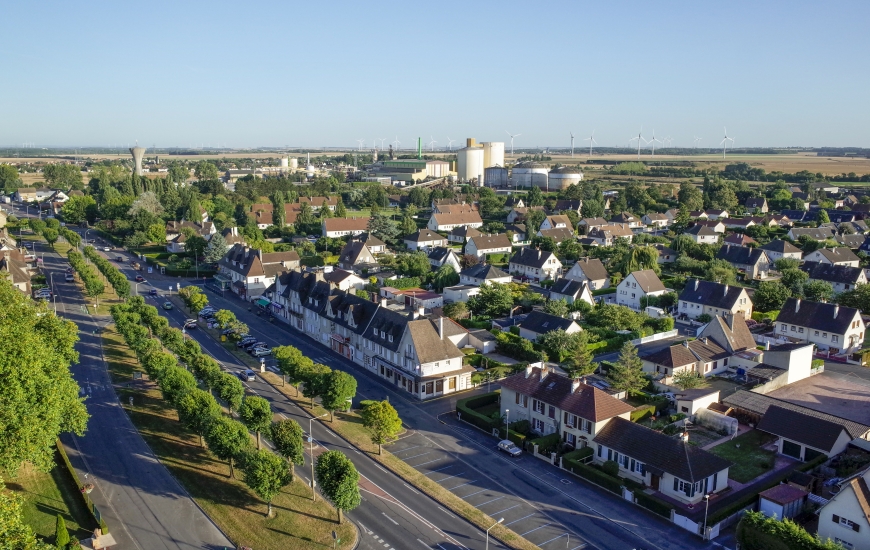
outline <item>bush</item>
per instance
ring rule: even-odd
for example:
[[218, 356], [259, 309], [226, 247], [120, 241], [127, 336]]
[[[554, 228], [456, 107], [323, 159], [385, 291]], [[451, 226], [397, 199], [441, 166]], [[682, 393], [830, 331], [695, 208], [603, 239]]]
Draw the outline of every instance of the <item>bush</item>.
[[[622, 482], [617, 478], [612, 477], [593, 467], [570, 460], [570, 467], [566, 466], [566, 469], [574, 474], [600, 486], [616, 494], [622, 494]], [[565, 466], [564, 460], [562, 465]]]
[[373, 400], [361, 400], [359, 404], [359, 409], [362, 410], [373, 404], [378, 403], [379, 403], [379, 401]]
[[743, 516], [737, 527], [737, 538], [741, 548], [748, 550], [788, 550], [798, 548], [808, 550], [831, 550], [842, 549], [840, 545], [830, 540], [823, 542], [816, 536], [809, 533], [801, 526], [788, 519], [780, 520], [776, 518], [769, 518], [760, 512], [748, 511]]
[[636, 489], [634, 492], [635, 499], [637, 503], [653, 512], [666, 518], [670, 518], [670, 514], [673, 507], [664, 501], [646, 493], [641, 489]]
[[511, 423], [512, 428], [511, 429], [521, 434], [525, 435], [529, 435], [531, 432], [531, 426], [530, 421], [526, 420], [522, 420]]
[[655, 415], [656, 411], [656, 405], [645, 405], [640, 407], [639, 407], [630, 413], [630, 420], [633, 422], [637, 422], [651, 416]]
[[458, 400], [456, 406], [457, 413], [461, 415], [461, 419], [489, 433], [494, 429], [499, 428], [501, 424], [501, 420], [494, 420], [473, 410], [498, 401], [500, 392], [493, 392], [487, 394]]
[[[523, 434], [518, 432], [513, 429], [509, 429], [507, 436], [507, 439], [515, 443], [520, 448], [525, 450], [527, 448], [525, 446], [527, 437]], [[505, 432], [504, 428], [499, 428], [499, 439], [505, 439]]]
[[545, 436], [530, 440], [528, 442], [530, 449], [534, 449], [533, 445], [538, 445], [538, 454], [549, 456], [551, 452], [556, 452], [561, 441], [559, 433], [554, 433]]
[[489, 320], [480, 320], [460, 319], [459, 322], [464, 328], [471, 329], [484, 329], [489, 330], [492, 326], [492, 322]]
[[602, 464], [601, 469], [604, 473], [611, 476], [615, 478], [618, 477], [619, 467], [618, 463], [612, 460], [607, 460]]
[[563, 465], [566, 460], [578, 462], [581, 462], [587, 458], [592, 456], [594, 452], [592, 447], [586, 447], [574, 450], [569, 452], [562, 455]]
[[403, 289], [419, 287], [421, 284], [421, 279], [418, 277], [409, 277], [407, 278], [403, 278], [392, 280], [386, 281], [386, 286], [398, 289]]

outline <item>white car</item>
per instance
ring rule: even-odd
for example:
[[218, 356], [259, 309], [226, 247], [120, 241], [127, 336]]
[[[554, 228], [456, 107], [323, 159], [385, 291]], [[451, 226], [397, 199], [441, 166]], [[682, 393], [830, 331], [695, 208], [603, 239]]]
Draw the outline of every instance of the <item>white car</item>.
[[102, 249], [106, 252], [110, 252], [112, 250], [111, 247], [107, 247], [109, 246], [103, 248], [105, 249]]
[[74, 281], [74, 275], [71, 273], [67, 273], [65, 276], [65, 280], [66, 282], [70, 282]]
[[501, 440], [497, 446], [498, 450], [502, 451], [508, 454], [513, 457], [517, 457], [521, 455], [522, 452], [520, 448], [515, 445], [512, 441], [508, 440]]
[[254, 350], [250, 353], [255, 357], [261, 357], [269, 355], [271, 355], [272, 352], [270, 348], [264, 347], [257, 347], [259, 348], [254, 348]]

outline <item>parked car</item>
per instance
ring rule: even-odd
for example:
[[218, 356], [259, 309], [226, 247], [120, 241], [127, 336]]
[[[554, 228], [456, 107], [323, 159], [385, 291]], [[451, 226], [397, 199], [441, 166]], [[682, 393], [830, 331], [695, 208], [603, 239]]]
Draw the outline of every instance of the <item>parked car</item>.
[[237, 341], [237, 347], [243, 347], [248, 344], [256, 342], [256, 338], [252, 337], [244, 337], [246, 338], [242, 338], [238, 343]]
[[266, 347], [257, 347], [252, 350], [251, 353], [254, 357], [261, 357], [271, 355], [272, 352], [270, 348]]
[[104, 251], [106, 252], [110, 252], [112, 250], [111, 247], [106, 246], [105, 248], [104, 246]]
[[185, 329], [193, 329], [197, 328], [198, 325], [196, 320], [194, 319], [187, 319], [183, 325]]
[[167, 301], [163, 303], [162, 308], [165, 310], [171, 310], [173, 309], [173, 305], [172, 303]]
[[221, 335], [227, 336], [234, 333], [236, 329], [232, 328], [228, 328], [221, 331]]
[[135, 281], [138, 282], [144, 282], [145, 280], [143, 276], [142, 275], [138, 275], [135, 277]]
[[508, 440], [503, 440], [498, 443], [497, 448], [501, 451], [506, 453], [513, 457], [517, 457], [520, 456], [522, 452], [520, 448], [513, 443], [512, 441]]
[[66, 269], [66, 273], [73, 273], [73, 269], [71, 266]]
[[215, 313], [218, 311], [214, 307], [206, 305], [206, 306], [201, 309], [199, 313], [201, 314], [208, 313]]
[[158, 292], [157, 289], [153, 288], [149, 290], [149, 295], [153, 296], [157, 296]]
[[249, 351], [252, 349], [256, 347], [262, 347], [266, 346], [266, 343], [261, 341], [252, 341], [242, 347], [247, 351]]
[[65, 276], [65, 280], [66, 282], [70, 282], [74, 281], [74, 275], [71, 273], [67, 273]]

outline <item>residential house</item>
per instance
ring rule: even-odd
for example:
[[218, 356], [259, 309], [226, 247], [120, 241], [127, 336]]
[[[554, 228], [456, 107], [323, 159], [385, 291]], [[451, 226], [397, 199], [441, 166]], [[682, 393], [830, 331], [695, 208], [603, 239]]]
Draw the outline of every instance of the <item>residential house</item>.
[[601, 228], [610, 224], [603, 218], [597, 217], [599, 218], [585, 218], [581, 219], [578, 223], [578, 229], [582, 228], [582, 232], [587, 235], [593, 230]]
[[747, 246], [751, 244], [757, 244], [757, 241], [747, 235], [740, 233], [732, 233], [723, 240], [723, 244], [737, 246]]
[[851, 234], [835, 235], [834, 240], [843, 247], [853, 250], [857, 250], [861, 247], [865, 240], [865, 235], [861, 233]]
[[758, 429], [771, 434], [777, 436], [777, 453], [808, 462], [821, 455], [831, 457], [842, 453], [853, 439], [848, 430], [840, 423], [810, 415], [794, 410], [772, 405], [767, 410], [758, 425]]
[[797, 242], [801, 237], [805, 236], [810, 239], [820, 241], [832, 239], [836, 233], [836, 230], [829, 228], [802, 228], [792, 227], [788, 233], [788, 237], [793, 241]]
[[338, 265], [341, 269], [350, 270], [362, 270], [374, 265], [378, 265], [375, 257], [364, 243], [360, 241], [350, 241], [344, 246], [339, 255]]
[[582, 210], [582, 200], [566, 200], [557, 200], [553, 211], [563, 213], [567, 211], [571, 211], [575, 212], [579, 216]]
[[492, 254], [510, 254], [512, 250], [512, 244], [509, 238], [504, 234], [499, 234], [495, 235], [483, 235], [471, 238], [465, 246], [465, 254], [473, 255], [479, 258], [483, 258]]
[[432, 205], [433, 212], [441, 214], [450, 214], [468, 212], [474, 212], [478, 210], [475, 204], [470, 202], [452, 200], [448, 199], [434, 200]]
[[466, 302], [471, 298], [479, 294], [480, 292], [480, 287], [471, 285], [461, 284], [443, 288], [443, 303], [447, 304], [459, 302]]
[[471, 238], [483, 235], [479, 230], [466, 226], [461, 226], [453, 229], [449, 232], [447, 238], [449, 242], [463, 245]]
[[202, 237], [207, 240], [210, 240], [211, 236], [216, 233], [216, 229], [213, 223], [208, 221], [204, 221], [200, 223], [185, 221], [178, 222], [172, 221], [168, 221], [165, 226], [167, 246], [167, 251], [173, 253], [181, 253], [185, 251], [185, 245], [187, 238], [182, 229], [187, 228], [195, 233], [194, 234]]
[[683, 234], [688, 235], [695, 242], [699, 244], [715, 244], [719, 241], [720, 234], [715, 231], [711, 228], [705, 225], [697, 224], [685, 230]]
[[389, 252], [387, 245], [380, 239], [370, 233], [364, 233], [356, 237], [352, 237], [352, 240], [363, 242], [372, 254], [383, 254]]
[[632, 272], [617, 285], [616, 303], [628, 307], [633, 310], [638, 311], [642, 310], [642, 300], [647, 297], [665, 294], [667, 290], [662, 283], [654, 271], [649, 269]]
[[804, 256], [804, 261], [819, 262], [834, 265], [838, 265], [854, 267], [858, 267], [860, 263], [860, 259], [848, 248], [844, 247], [839, 247], [831, 249], [825, 248], [817, 250]]
[[658, 256], [657, 263], [661, 264], [670, 263], [674, 263], [678, 257], [678, 253], [669, 247], [661, 243], [657, 243], [652, 245], [658, 252]]
[[358, 218], [327, 218], [322, 220], [322, 233], [323, 237], [338, 238], [350, 235], [355, 236], [367, 232], [371, 218], [362, 217]]
[[586, 235], [600, 246], [611, 246], [618, 239], [626, 239], [630, 242], [633, 240], [634, 234], [627, 224], [609, 224], [592, 230]]
[[594, 258], [585, 257], [578, 260], [563, 277], [567, 279], [580, 282], [587, 282], [591, 290], [598, 290], [610, 287], [610, 278], [601, 260]]
[[641, 219], [643, 223], [656, 229], [663, 229], [669, 226], [673, 221], [665, 214], [650, 212], [644, 215]]
[[541, 336], [549, 332], [556, 330], [562, 330], [568, 334], [578, 333], [582, 330], [579, 325], [572, 319], [568, 319], [549, 314], [539, 310], [532, 310], [520, 324], [520, 336], [534, 342]]
[[679, 209], [675, 208], [671, 208], [673, 209], [668, 209], [665, 213], [669, 220], [669, 223], [673, 223], [675, 221], [679, 214]]
[[507, 224], [505, 227], [505, 233], [511, 236], [512, 243], [516, 244], [518, 243], [522, 243], [528, 240], [527, 232], [525, 224]]
[[552, 215], [546, 217], [539, 228], [543, 230], [561, 228], [568, 228], [573, 230], [573, 226], [568, 215]]
[[245, 299], [252, 300], [262, 295], [275, 281], [276, 277], [294, 266], [298, 267], [300, 259], [296, 251], [267, 253], [236, 243], [218, 263], [218, 276], [228, 283], [233, 292]]
[[851, 208], [852, 207], [856, 205], [860, 204], [860, 200], [854, 195], [850, 194], [851, 195], [846, 195], [843, 200], [844, 200], [844, 205]]
[[362, 289], [369, 282], [350, 271], [338, 268], [334, 268], [332, 271], [324, 274], [324, 280], [333, 285], [340, 290], [345, 291], [354, 291]]
[[548, 229], [542, 229], [538, 231], [537, 236], [544, 238], [551, 238], [557, 245], [565, 241], [575, 240], [575, 235], [572, 229], [568, 227], [558, 227], [560, 228]]
[[542, 211], [545, 209], [541, 206], [535, 206], [531, 207], [526, 207], [522, 208], [518, 207], [513, 208], [508, 214], [505, 221], [509, 224], [518, 223], [524, 222], [529, 212], [534, 210], [538, 210]]
[[404, 237], [404, 243], [407, 248], [413, 251], [420, 250], [427, 250], [436, 247], [446, 247], [448, 243], [445, 237], [429, 229], [422, 229], [415, 233]]
[[31, 285], [31, 275], [24, 255], [16, 250], [2, 250], [0, 253], [0, 277], [7, 280], [19, 291], [29, 296], [32, 290]]
[[744, 272], [749, 279], [764, 278], [771, 267], [771, 263], [765, 252], [760, 249], [723, 245], [717, 253], [716, 258], [724, 260], [731, 264], [739, 271]]
[[506, 208], [509, 210], [515, 208], [523, 208], [526, 206], [525, 203], [520, 195], [511, 195], [506, 198], [504, 206]]
[[833, 494], [830, 500], [817, 512], [818, 518], [818, 527], [817, 534], [823, 540], [830, 539], [845, 549], [854, 550], [870, 550], [870, 502], [870, 468], [866, 468], [846, 478], [839, 483], [839, 491]]
[[751, 319], [753, 305], [745, 288], [730, 285], [690, 278], [686, 282], [685, 288], [679, 296], [678, 307], [679, 314], [695, 319], [701, 315], [706, 314], [712, 317], [723, 315], [729, 313], [741, 316], [745, 319]]
[[683, 372], [695, 372], [705, 377], [715, 375], [727, 369], [732, 354], [713, 339], [706, 338], [686, 341], [681, 344], [671, 346], [641, 357], [644, 371], [651, 374], [654, 381], [662, 387], [667, 388], [672, 385], [674, 375]]
[[[274, 205], [271, 203], [256, 203], [252, 204], [247, 214], [248, 218], [255, 222], [260, 229], [264, 229], [274, 224]], [[299, 205], [292, 203], [285, 203], [283, 207], [284, 209], [284, 225], [286, 226], [295, 223], [299, 213]]]
[[794, 245], [786, 241], [775, 239], [759, 248], [764, 251], [771, 263], [775, 263], [777, 259], [786, 258], [790, 258], [798, 260], [802, 260], [802, 250]]
[[514, 275], [524, 279], [528, 279], [534, 281], [541, 281], [549, 279], [556, 279], [561, 272], [562, 265], [559, 259], [551, 252], [528, 248], [522, 248], [513, 254], [509, 262], [509, 272]]
[[297, 212], [300, 208], [302, 203], [308, 203], [312, 211], [318, 212], [322, 207], [327, 206], [330, 210], [334, 212], [337, 206], [339, 200], [337, 196], [330, 196], [328, 197], [299, 197], [295, 203], [291, 205]]
[[756, 221], [750, 217], [745, 217], [743, 218], [725, 218], [715, 220], [720, 221], [725, 225], [726, 229], [742, 229], [744, 230], [752, 226], [756, 225]]
[[450, 265], [458, 274], [461, 270], [459, 257], [453, 249], [445, 247], [436, 247], [431, 249], [428, 254], [429, 263], [433, 267], [433, 271], [445, 265]]
[[745, 206], [746, 210], [750, 212], [755, 214], [768, 212], [768, 205], [765, 197], [751, 197], [746, 200]]
[[786, 337], [793, 341], [812, 343], [821, 349], [836, 353], [850, 354], [863, 346], [865, 326], [858, 309], [827, 303], [810, 302], [795, 298], [788, 298], [780, 310], [775, 323], [776, 336]]
[[511, 282], [512, 278], [510, 274], [505, 272], [494, 266], [484, 263], [480, 263], [463, 270], [459, 272], [460, 276], [460, 285], [476, 286], [477, 287], [492, 283], [507, 284]]
[[706, 409], [715, 403], [719, 403], [720, 390], [711, 388], [697, 388], [693, 389], [680, 390], [674, 393], [675, 408], [678, 413], [683, 413], [690, 417], [694, 416], [700, 409]]
[[587, 282], [583, 281], [576, 281], [566, 278], [562, 278], [554, 282], [550, 289], [549, 300], [565, 300], [568, 304], [572, 304], [577, 301], [584, 301], [591, 305], [595, 304], [594, 298]]
[[482, 219], [476, 210], [441, 214], [433, 212], [430, 217], [427, 227], [433, 231], [449, 231], [460, 226], [468, 226], [476, 229], [483, 225]]
[[729, 218], [729, 212], [726, 210], [711, 209], [707, 209], [705, 212], [707, 219], [712, 220], [710, 221], [715, 221], [720, 219]]
[[632, 214], [628, 212], [623, 212], [614, 216], [610, 219], [610, 223], [627, 225], [630, 229], [639, 229], [643, 227], [642, 221]]
[[37, 194], [35, 188], [28, 187], [24, 187], [16, 190], [13, 196], [14, 200], [18, 202], [26, 203], [33, 202], [38, 200]]
[[858, 284], [866, 284], [868, 281], [865, 270], [859, 267], [855, 267], [818, 262], [808, 261], [800, 265], [800, 269], [808, 274], [808, 281], [820, 281], [828, 283], [832, 286], [834, 292], [839, 293], [854, 289]]
[[243, 235], [239, 234], [238, 227], [235, 226], [231, 227], [225, 227], [221, 234], [225, 241], [228, 249], [237, 244], [247, 245]]
[[694, 211], [690, 211], [689, 215], [691, 219], [696, 220], [706, 220], [708, 219], [708, 215], [703, 211], [696, 210]]

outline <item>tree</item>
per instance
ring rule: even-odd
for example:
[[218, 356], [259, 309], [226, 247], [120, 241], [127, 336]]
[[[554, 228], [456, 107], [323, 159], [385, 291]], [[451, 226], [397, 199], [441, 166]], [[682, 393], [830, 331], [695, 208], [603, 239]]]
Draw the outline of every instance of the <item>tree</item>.
[[43, 176], [51, 188], [58, 188], [66, 190], [72, 190], [70, 189], [80, 190], [84, 187], [81, 170], [77, 165], [63, 163], [65, 164], [48, 164], [43, 169]]
[[58, 234], [57, 230], [48, 227], [42, 231], [42, 235], [46, 242], [53, 248], [55, 243], [56, 243], [58, 238]]
[[358, 483], [359, 479], [359, 474], [351, 461], [340, 451], [326, 451], [317, 458], [315, 469], [315, 474], [317, 482], [320, 486], [323, 493], [333, 504], [338, 509], [338, 524], [343, 521], [343, 511], [350, 511], [357, 507], [361, 501]]
[[565, 356], [572, 347], [573, 339], [572, 335], [567, 334], [563, 329], [558, 329], [547, 332], [539, 337], [537, 341], [540, 346], [547, 352], [548, 357], [558, 362], [562, 362]]
[[243, 423], [251, 430], [256, 432], [257, 440], [257, 448], [260, 449], [261, 445], [261, 432], [267, 430], [271, 424], [273, 416], [269, 402], [264, 398], [257, 396], [245, 396], [239, 409], [239, 416]]
[[459, 283], [460, 278], [458, 273], [456, 273], [455, 269], [452, 265], [444, 264], [436, 271], [433, 280], [434, 287], [442, 292], [445, 287], [453, 286]]
[[272, 197], [273, 213], [273, 225], [279, 228], [283, 228], [285, 224], [285, 199], [283, 191], [277, 190]]
[[400, 229], [397, 223], [390, 218], [389, 214], [382, 212], [373, 213], [369, 221], [368, 226], [369, 232], [385, 242], [390, 243], [394, 242], [395, 238], [399, 235]]
[[825, 301], [829, 301], [833, 295], [833, 289], [831, 284], [827, 282], [819, 280], [812, 280], [804, 283], [802, 287], [804, 298], [810, 301], [818, 302]]
[[195, 258], [201, 257], [205, 251], [208, 244], [206, 240], [201, 235], [193, 235], [188, 237], [185, 243], [185, 251], [191, 254]]
[[721, 259], [715, 259], [710, 261], [709, 265], [705, 271], [705, 278], [708, 280], [717, 282], [721, 284], [732, 285], [736, 283], [737, 272], [733, 265]]
[[620, 355], [618, 361], [611, 366], [608, 371], [608, 376], [614, 388], [621, 391], [625, 391], [630, 394], [635, 394], [644, 388], [647, 383], [647, 379], [642, 370], [642, 362], [638, 355], [637, 349], [630, 341], [626, 341], [621, 348]]
[[785, 287], [789, 289], [790, 295], [797, 297], [803, 296], [803, 288], [805, 283], [809, 277], [808, 273], [799, 269], [787, 269], [782, 271], [782, 275], [780, 281]]
[[333, 370], [327, 375], [323, 381], [323, 390], [321, 402], [322, 406], [330, 411], [331, 421], [334, 420], [334, 412], [337, 410], [346, 410], [351, 406], [351, 401], [356, 394], [357, 386], [357, 381], [353, 376], [345, 372], [337, 370]]
[[273, 349], [273, 355], [276, 359], [278, 368], [284, 377], [288, 378], [292, 385], [297, 386], [303, 381], [302, 375], [313, 365], [313, 361], [309, 358], [302, 354], [300, 350], [292, 346], [279, 346]]
[[544, 305], [543, 310], [546, 313], [559, 317], [566, 318], [569, 312], [569, 305], [565, 299], [561, 299], [557, 300], [550, 300]]
[[140, 212], [145, 212], [153, 216], [160, 216], [163, 212], [163, 207], [160, 202], [160, 201], [154, 192], [149, 191], [141, 194], [132, 204], [127, 214], [131, 218], [135, 216]]
[[753, 302], [756, 310], [764, 312], [779, 310], [790, 295], [788, 288], [778, 281], [762, 281], [758, 286], [753, 297]]
[[204, 437], [208, 430], [212, 422], [219, 418], [221, 413], [221, 409], [210, 393], [199, 389], [194, 389], [181, 397], [178, 402], [177, 409], [180, 421], [200, 437], [200, 445], [204, 447]]
[[762, 512], [755, 512], [748, 510], [742, 517], [738, 524], [736, 533], [739, 547], [744, 550], [789, 550], [796, 549], [819, 550], [844, 550], [842, 545], [829, 539], [823, 541], [816, 535], [811, 534], [798, 524], [787, 518], [768, 517]]
[[335, 213], [335, 218], [345, 218], [347, 215], [347, 211], [345, 206], [343, 200], [339, 197], [336, 204]]
[[797, 259], [793, 258], [788, 258], [784, 257], [776, 260], [774, 263], [776, 269], [781, 272], [790, 269], [799, 269], [801, 261]]
[[396, 267], [398, 272], [404, 276], [409, 277], [422, 277], [431, 271], [432, 268], [426, 253], [421, 251], [399, 254], [396, 260]]
[[568, 351], [568, 362], [563, 367], [572, 378], [584, 376], [595, 373], [598, 368], [599, 364], [592, 361], [593, 357], [592, 352], [588, 350], [589, 338], [587, 331], [581, 331], [574, 336], [571, 347]]
[[227, 252], [227, 242], [221, 233], [215, 233], [210, 238], [204, 252], [204, 261], [208, 263], [215, 264], [219, 262]]
[[633, 246], [626, 251], [618, 265], [617, 269], [621, 272], [627, 274], [643, 270], [652, 270], [657, 273], [660, 273], [660, 267], [658, 263], [659, 252], [654, 246]]
[[702, 192], [693, 184], [687, 181], [683, 181], [680, 185], [678, 193], [678, 200], [681, 205], [681, 211], [686, 209], [686, 216], [688, 216], [688, 212], [690, 211], [703, 209], [704, 205]]
[[59, 512], [56, 517], [55, 546], [58, 550], [65, 550], [70, 541], [69, 533], [66, 527], [64, 518]]
[[36, 234], [41, 234], [42, 232], [47, 226], [45, 221], [40, 219], [29, 219], [29, 225], [30, 229]]
[[294, 419], [283, 419], [278, 421], [274, 421], [270, 428], [269, 437], [275, 446], [276, 450], [287, 459], [290, 466], [291, 476], [294, 471], [294, 465], [304, 465], [304, 449], [303, 432], [301, 427]]
[[218, 326], [222, 329], [226, 329], [229, 325], [237, 320], [236, 315], [232, 311], [223, 309], [217, 311], [214, 315], [215, 319], [218, 323]]
[[546, 214], [541, 210], [529, 210], [526, 216], [525, 222], [527, 231], [527, 235], [531, 236], [537, 233], [541, 225], [546, 218]]
[[507, 285], [496, 283], [491, 283], [480, 287], [480, 293], [470, 298], [467, 303], [470, 310], [477, 315], [486, 315], [492, 317], [496, 317], [508, 314], [513, 306], [513, 296], [510, 289]]
[[526, 197], [526, 202], [527, 206], [543, 206], [544, 202], [544, 197], [542, 192], [540, 188], [534, 185], [533, 184]]
[[311, 399], [311, 405], [313, 406], [315, 398], [323, 395], [325, 390], [325, 386], [324, 382], [331, 371], [329, 367], [323, 364], [311, 362], [303, 366], [303, 370], [297, 373], [303, 384], [303, 396]]
[[298, 214], [296, 220], [295, 224], [297, 228], [305, 228], [313, 224], [315, 220], [310, 204], [307, 202], [302, 202], [300, 205], [300, 209]]
[[0, 469], [14, 474], [22, 462], [27, 461], [40, 471], [48, 471], [54, 466], [54, 445], [61, 433], [70, 431], [82, 436], [87, 423], [88, 414], [79, 395], [79, 387], [70, 374], [69, 365], [79, 359], [74, 346], [78, 340], [76, 324], [46, 313], [45, 307], [36, 303], [12, 286], [10, 282], [0, 279], [0, 389]]
[[468, 315], [468, 308], [464, 302], [455, 302], [453, 303], [444, 305], [442, 309], [444, 315], [455, 321], [466, 318]]
[[66, 223], [74, 224], [78, 224], [87, 219], [88, 208], [96, 205], [94, 198], [90, 196], [72, 196], [64, 204], [61, 210], [61, 216]]
[[272, 517], [272, 501], [282, 488], [292, 482], [293, 477], [283, 460], [269, 450], [262, 449], [245, 454], [241, 467], [244, 473], [245, 483], [261, 498], [267, 503], [267, 517]]
[[230, 418], [222, 416], [216, 419], [210, 426], [205, 438], [209, 451], [220, 459], [228, 462], [230, 469], [229, 477], [234, 477], [234, 460], [251, 447], [251, 440], [247, 428], [239, 422]]
[[820, 209], [817, 216], [817, 220], [819, 224], [828, 223], [830, 223], [830, 219], [828, 213], [825, 209]]
[[21, 182], [17, 168], [9, 164], [0, 164], [0, 189], [10, 193], [20, 186]]
[[363, 424], [371, 433], [371, 439], [373, 443], [378, 445], [378, 454], [381, 454], [382, 445], [387, 443], [395, 439], [402, 429], [402, 422], [396, 410], [388, 401], [384, 400], [371, 403], [363, 409], [361, 413]]
[[192, 374], [183, 368], [176, 366], [172, 366], [165, 369], [159, 378], [158, 383], [165, 399], [171, 403], [177, 406], [184, 395], [196, 389], [196, 382]]
[[694, 389], [704, 385], [705, 381], [703, 375], [691, 370], [682, 370], [673, 374], [673, 384], [682, 390]]
[[2, 548], [10, 550], [46, 550], [51, 547], [37, 540], [32, 528], [25, 522], [23, 511], [24, 499], [20, 496], [7, 490], [0, 478], [0, 533], [2, 533]]
[[172, 163], [168, 169], [168, 178], [169, 182], [175, 182], [168, 187], [175, 189], [175, 184], [179, 184], [183, 185], [190, 178], [190, 170], [185, 166], [179, 163]]
[[239, 379], [235, 376], [229, 373], [224, 372], [218, 380], [215, 386], [218, 396], [222, 400], [227, 404], [230, 414], [235, 410], [238, 410], [241, 405], [244, 394], [244, 387]]
[[[219, 173], [217, 167], [211, 162], [203, 160], [197, 163], [194, 168], [194, 176], [198, 181], [215, 180], [219, 178]], [[198, 221], [198, 218], [194, 219]]]
[[837, 303], [843, 306], [856, 308], [863, 312], [870, 312], [870, 284], [859, 284], [853, 289], [840, 293], [836, 299]]

